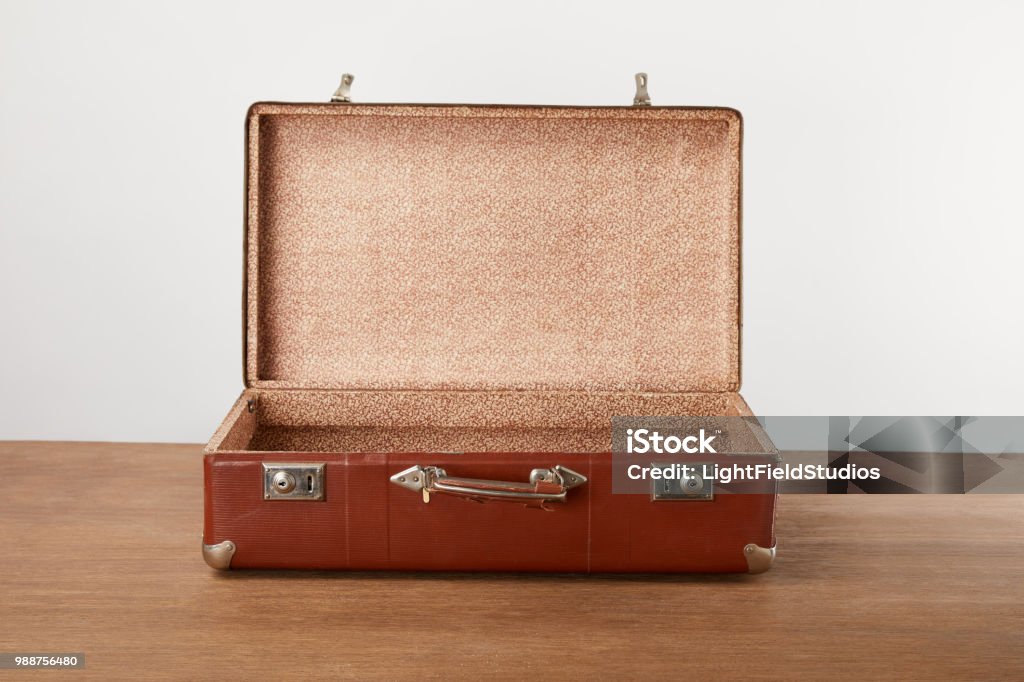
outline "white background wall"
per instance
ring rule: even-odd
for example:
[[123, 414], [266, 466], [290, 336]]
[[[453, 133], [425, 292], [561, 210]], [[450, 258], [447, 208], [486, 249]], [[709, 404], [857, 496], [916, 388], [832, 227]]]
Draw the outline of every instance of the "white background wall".
[[629, 104], [635, 70], [649, 71], [654, 103], [729, 105], [745, 113], [744, 394], [761, 414], [1024, 414], [1022, 278], [1024, 158], [1023, 5], [1011, 2], [672, 2], [353, 3], [351, 2], [3, 2], [0, 15], [0, 438], [204, 441], [241, 388], [240, 310], [243, 113], [253, 99], [322, 100], [330, 95], [342, 70], [357, 74], [353, 96], [364, 101]]

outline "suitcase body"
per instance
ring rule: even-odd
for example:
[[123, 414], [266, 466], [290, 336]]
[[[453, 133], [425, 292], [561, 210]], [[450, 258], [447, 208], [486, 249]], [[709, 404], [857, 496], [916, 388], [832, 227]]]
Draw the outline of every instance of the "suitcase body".
[[[255, 104], [248, 112], [244, 308], [244, 391], [206, 448], [204, 557], [215, 568], [260, 568], [592, 572], [762, 572], [774, 558], [775, 487], [683, 500], [612, 492], [611, 417], [625, 415], [751, 416], [740, 390], [740, 116], [721, 108], [338, 104]], [[745, 462], [776, 462], [778, 454], [761, 432], [762, 451], [742, 455]], [[736, 455], [714, 454], [700, 461], [725, 463]]]

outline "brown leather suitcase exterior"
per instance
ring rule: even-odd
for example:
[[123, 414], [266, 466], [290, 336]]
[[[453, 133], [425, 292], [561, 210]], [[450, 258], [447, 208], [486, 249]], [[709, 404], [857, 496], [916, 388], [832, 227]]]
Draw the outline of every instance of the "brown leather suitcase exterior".
[[[594, 572], [762, 572], [774, 559], [775, 488], [684, 503], [612, 492], [611, 417], [618, 415], [752, 415], [740, 394], [740, 114], [724, 108], [334, 104], [255, 103], [248, 111], [244, 311], [244, 391], [206, 448], [204, 557], [215, 568], [259, 568]], [[746, 461], [775, 462], [778, 454], [770, 447]]]

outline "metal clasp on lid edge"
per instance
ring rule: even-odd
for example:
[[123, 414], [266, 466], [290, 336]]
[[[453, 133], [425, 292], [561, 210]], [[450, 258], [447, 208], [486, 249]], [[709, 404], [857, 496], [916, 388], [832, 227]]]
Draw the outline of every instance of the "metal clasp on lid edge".
[[646, 73], [641, 72], [635, 75], [636, 91], [633, 102], [633, 106], [651, 106], [651, 100], [647, 89], [648, 77]]
[[342, 75], [340, 83], [338, 87], [332, 96], [330, 101], [344, 103], [351, 102], [350, 90], [352, 83], [354, 80], [354, 75], [346, 73]]

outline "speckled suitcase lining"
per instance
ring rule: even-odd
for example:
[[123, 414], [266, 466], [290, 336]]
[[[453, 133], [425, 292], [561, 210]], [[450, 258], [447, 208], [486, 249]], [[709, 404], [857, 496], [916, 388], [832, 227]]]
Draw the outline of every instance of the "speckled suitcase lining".
[[478, 107], [259, 104], [249, 115], [246, 376], [253, 387], [391, 390], [509, 390], [686, 393], [736, 391], [739, 384], [739, 172], [740, 118], [729, 109]]

